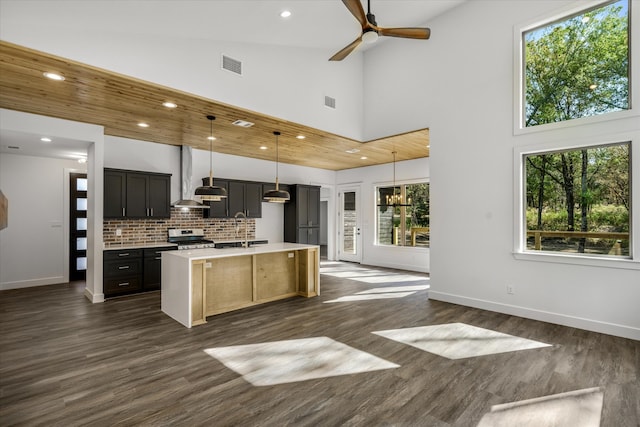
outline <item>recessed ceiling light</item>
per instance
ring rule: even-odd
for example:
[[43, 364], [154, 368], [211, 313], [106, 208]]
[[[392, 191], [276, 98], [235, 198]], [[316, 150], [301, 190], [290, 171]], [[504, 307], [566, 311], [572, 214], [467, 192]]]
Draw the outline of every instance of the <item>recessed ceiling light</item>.
[[302, 140], [306, 138], [304, 135], [300, 135], [296, 136], [296, 138]]
[[177, 106], [177, 104], [173, 102], [167, 101], [161, 104], [167, 108], [176, 108]]
[[207, 140], [214, 141], [217, 139], [215, 136], [209, 136], [208, 135]]
[[289, 10], [285, 10], [281, 12], [280, 15], [283, 18], [287, 18], [291, 16], [291, 12]]
[[43, 142], [52, 142], [52, 139], [51, 139], [47, 137], [43, 137], [39, 139]]
[[360, 151], [359, 149], [353, 148], [355, 149], [346, 150], [346, 152], [352, 154], [356, 153]]
[[149, 124], [142, 122], [138, 123], [138, 126], [141, 127], [145, 128], [149, 127]]
[[259, 148], [262, 150], [266, 150], [268, 148], [265, 146], [260, 146]]
[[367, 158], [367, 156], [361, 156], [360, 160], [361, 159], [362, 160], [366, 160]]
[[79, 163], [83, 164], [87, 162], [87, 159], [85, 158], [79, 158], [78, 160], [78, 164]]
[[43, 75], [47, 78], [58, 81], [64, 81], [65, 79], [65, 77], [60, 74], [51, 72], [44, 72]]

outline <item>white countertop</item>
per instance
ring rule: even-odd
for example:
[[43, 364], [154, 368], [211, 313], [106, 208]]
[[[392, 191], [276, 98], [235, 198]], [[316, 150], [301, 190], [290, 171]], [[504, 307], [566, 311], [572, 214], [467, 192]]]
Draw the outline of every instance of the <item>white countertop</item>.
[[217, 249], [211, 248], [187, 250], [169, 251], [163, 252], [163, 257], [167, 256], [187, 259], [192, 260], [218, 258], [278, 252], [283, 252], [314, 248], [320, 248], [316, 245], [312, 245], [291, 243], [277, 243], [261, 244], [246, 248], [231, 248]]
[[[214, 240], [214, 243], [231, 243], [244, 242], [244, 238], [234, 238], [236, 239], [220, 240]], [[266, 241], [269, 239], [265, 238], [256, 237], [254, 238], [248, 238], [249, 242], [262, 241]]]

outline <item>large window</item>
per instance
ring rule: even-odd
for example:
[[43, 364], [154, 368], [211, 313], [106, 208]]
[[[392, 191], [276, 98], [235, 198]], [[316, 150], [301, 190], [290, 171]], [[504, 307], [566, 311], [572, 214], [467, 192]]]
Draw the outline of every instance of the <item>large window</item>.
[[376, 188], [378, 202], [376, 211], [377, 235], [376, 242], [380, 245], [409, 246], [420, 247], [429, 247], [429, 183], [416, 183], [398, 186], [378, 187]]
[[524, 79], [523, 126], [527, 127], [604, 114], [630, 108], [629, 90], [630, 86], [629, 0], [619, 0], [601, 4], [596, 7], [523, 32], [524, 60]]
[[631, 163], [630, 142], [616, 144], [584, 147], [576, 149], [528, 154], [524, 156], [525, 207], [526, 223], [525, 231], [526, 251], [542, 251], [630, 258], [631, 185], [630, 181]]

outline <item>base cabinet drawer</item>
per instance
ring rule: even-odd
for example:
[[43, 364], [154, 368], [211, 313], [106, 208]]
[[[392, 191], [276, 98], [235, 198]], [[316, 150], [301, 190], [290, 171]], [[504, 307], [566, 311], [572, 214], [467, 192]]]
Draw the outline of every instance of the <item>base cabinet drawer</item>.
[[104, 262], [104, 271], [103, 273], [105, 277], [126, 276], [136, 275], [142, 273], [142, 262], [141, 258], [137, 259], [132, 259], [124, 261], [114, 262]]
[[129, 293], [137, 292], [142, 290], [142, 285], [139, 274], [138, 276], [125, 276], [118, 278], [104, 278], [104, 290], [105, 296], [114, 296]]

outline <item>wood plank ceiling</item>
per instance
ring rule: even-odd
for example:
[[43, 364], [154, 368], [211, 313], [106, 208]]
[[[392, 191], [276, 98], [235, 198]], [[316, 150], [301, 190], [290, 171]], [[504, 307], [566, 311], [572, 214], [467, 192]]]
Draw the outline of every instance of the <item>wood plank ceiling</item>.
[[[280, 162], [325, 169], [338, 170], [388, 163], [393, 160], [392, 152], [396, 151], [398, 161], [425, 157], [429, 155], [429, 130], [425, 129], [366, 142], [361, 142], [305, 126], [158, 85], [5, 42], [0, 42], [0, 107], [24, 112], [101, 125], [107, 135], [173, 145], [189, 145], [198, 149], [209, 150], [210, 124], [205, 115], [215, 114], [214, 134], [217, 138], [213, 145], [214, 152], [275, 161], [275, 130], [282, 132], [279, 141]], [[66, 77], [62, 83], [43, 78], [43, 72], [54, 70]], [[253, 127], [245, 128], [231, 124], [239, 119], [254, 123]], [[170, 100], [179, 106], [170, 110], [161, 104]], [[150, 126], [143, 129], [136, 124], [142, 121]], [[297, 135], [304, 135], [306, 139], [297, 139]], [[261, 150], [259, 146], [267, 146], [267, 150]]]

